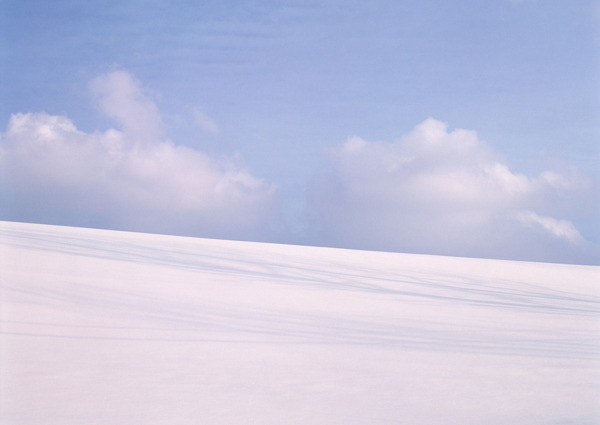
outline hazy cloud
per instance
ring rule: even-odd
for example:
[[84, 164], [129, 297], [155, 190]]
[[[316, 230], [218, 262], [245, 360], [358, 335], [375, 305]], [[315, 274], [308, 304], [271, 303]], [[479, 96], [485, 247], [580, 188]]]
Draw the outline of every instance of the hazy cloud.
[[100, 110], [120, 123], [120, 129], [91, 133], [81, 132], [67, 117], [36, 113], [13, 114], [1, 139], [0, 164], [3, 174], [1, 187], [4, 219], [33, 221], [215, 237], [248, 238], [266, 231], [275, 188], [246, 172], [236, 159], [214, 159], [203, 153], [174, 143], [164, 138], [162, 119], [155, 104], [143, 93], [138, 82], [124, 70], [102, 75], [91, 83], [91, 88]]
[[193, 111], [194, 117], [194, 123], [199, 126], [203, 130], [211, 134], [219, 134], [219, 128], [216, 122], [198, 109], [194, 107]]
[[582, 236], [572, 223], [566, 220], [559, 220], [549, 217], [544, 217], [530, 211], [519, 213], [518, 217], [522, 222], [531, 225], [538, 225], [545, 230], [549, 232], [556, 237], [574, 243], [579, 242], [583, 240]]
[[331, 151], [331, 171], [318, 179], [312, 189], [311, 205], [316, 213], [313, 223], [317, 223], [325, 243], [363, 248], [456, 255], [477, 256], [553, 261], [578, 261], [586, 243], [572, 222], [562, 215], [572, 213], [589, 188], [585, 179], [547, 171], [535, 176], [529, 176], [511, 171], [507, 164], [473, 131], [460, 129], [448, 131], [446, 124], [433, 119], [428, 119], [394, 143], [366, 141], [355, 136]]
[[139, 143], [150, 143], [162, 140], [164, 129], [162, 118], [154, 102], [142, 91], [140, 83], [128, 72], [120, 70], [99, 76], [90, 83], [90, 88], [99, 109], [105, 115], [116, 120], [131, 141]]

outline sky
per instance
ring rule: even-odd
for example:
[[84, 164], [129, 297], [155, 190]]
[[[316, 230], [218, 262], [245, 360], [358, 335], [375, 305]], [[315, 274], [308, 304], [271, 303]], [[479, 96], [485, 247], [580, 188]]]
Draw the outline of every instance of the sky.
[[108, 0], [74, 1], [0, 0], [0, 219], [203, 237], [447, 255], [600, 265], [600, 77], [600, 3], [591, 0], [389, 1], [238, 1]]

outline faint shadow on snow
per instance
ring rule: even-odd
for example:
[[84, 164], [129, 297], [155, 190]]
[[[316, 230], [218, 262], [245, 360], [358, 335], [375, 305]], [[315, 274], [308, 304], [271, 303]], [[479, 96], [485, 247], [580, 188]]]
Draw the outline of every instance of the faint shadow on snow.
[[[75, 312], [90, 324], [79, 323], [75, 320], [48, 321], [42, 314], [37, 320], [12, 319], [4, 321], [2, 333], [11, 335], [90, 340], [181, 342], [213, 341], [235, 343], [257, 342], [261, 343], [375, 345], [397, 349], [596, 359], [600, 348], [599, 338], [600, 298], [597, 290], [571, 290], [572, 282], [545, 285], [543, 273], [553, 273], [559, 265], [519, 264], [524, 273], [515, 277], [496, 270], [515, 267], [515, 263], [486, 260], [455, 259], [459, 267], [445, 267], [441, 258], [209, 240], [65, 228], [6, 225], [1, 229], [3, 243], [11, 248], [55, 257], [62, 274], [50, 286], [41, 282], [3, 280], [2, 287], [4, 299], [44, 308]], [[91, 280], [84, 270], [89, 266], [120, 270]], [[598, 268], [570, 266], [574, 270], [597, 274]]]

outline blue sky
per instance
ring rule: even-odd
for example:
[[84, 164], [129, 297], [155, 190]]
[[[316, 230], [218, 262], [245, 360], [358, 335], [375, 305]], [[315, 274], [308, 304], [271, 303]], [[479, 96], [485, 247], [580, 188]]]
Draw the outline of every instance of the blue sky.
[[598, 52], [600, 7], [596, 1], [495, 0], [491, 1], [187, 1], [66, 1], [0, 0], [2, 37], [0, 126], [3, 176], [0, 218], [5, 219], [215, 237], [426, 253], [598, 264], [600, 97]]

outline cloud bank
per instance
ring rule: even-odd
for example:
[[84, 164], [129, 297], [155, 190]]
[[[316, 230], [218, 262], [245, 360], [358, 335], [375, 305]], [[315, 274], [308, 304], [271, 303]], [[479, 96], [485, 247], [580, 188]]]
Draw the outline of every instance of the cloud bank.
[[1, 139], [0, 166], [2, 173], [1, 193], [3, 219], [99, 227], [211, 237], [238, 238], [256, 238], [267, 231], [274, 197], [274, 187], [253, 176], [234, 160], [215, 158], [184, 146], [179, 146], [164, 137], [164, 125], [157, 107], [143, 91], [138, 81], [125, 71], [115, 71], [97, 78], [89, 86], [100, 111], [117, 122], [120, 128], [94, 133], [81, 132], [67, 117], [38, 113], [13, 114]]
[[[80, 131], [68, 117], [40, 113], [18, 113], [11, 116], [6, 131], [0, 135], [0, 219], [208, 237], [302, 243], [390, 251], [557, 262], [600, 263], [598, 247], [586, 241], [576, 224], [578, 215], [589, 213], [581, 222], [593, 222], [595, 192], [590, 181], [574, 174], [545, 171], [533, 177], [512, 171], [502, 157], [470, 130], [450, 130], [440, 120], [428, 119], [395, 142], [370, 142], [355, 136], [331, 150], [328, 172], [316, 178], [308, 190], [308, 199], [279, 199], [274, 186], [250, 174], [236, 158], [217, 158], [168, 140], [160, 111], [135, 78], [124, 70], [102, 75], [91, 82], [90, 89], [99, 111], [117, 122], [118, 127], [91, 133]], [[308, 220], [291, 222], [281, 211], [286, 201], [298, 209], [306, 200]], [[220, 131], [216, 123], [199, 110], [194, 110], [194, 120], [201, 130], [214, 135]]]
[[324, 243], [348, 247], [450, 255], [545, 261], [597, 262], [598, 258], [572, 222], [566, 219], [590, 192], [590, 183], [583, 178], [546, 171], [536, 176], [528, 176], [513, 172], [495, 152], [472, 131], [460, 129], [449, 131], [445, 123], [429, 118], [395, 143], [369, 142], [357, 137], [350, 138], [331, 152], [331, 170], [316, 180], [312, 188], [311, 204], [314, 212], [313, 223], [319, 227]]

